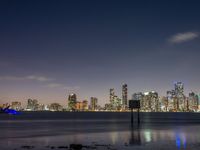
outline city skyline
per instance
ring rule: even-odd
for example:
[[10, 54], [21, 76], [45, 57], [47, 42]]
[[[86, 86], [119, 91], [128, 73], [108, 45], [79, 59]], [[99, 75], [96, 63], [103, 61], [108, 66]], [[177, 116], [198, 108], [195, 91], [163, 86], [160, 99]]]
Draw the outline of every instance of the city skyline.
[[[176, 110], [177, 109], [178, 109], [180, 104], [180, 108], [187, 109], [188, 110], [192, 108], [190, 105], [194, 103], [195, 103], [195, 107], [196, 107], [200, 108], [200, 93], [197, 93], [191, 90], [188, 94], [185, 94], [185, 87], [183, 82], [178, 81], [173, 83], [173, 87], [165, 91], [165, 95], [160, 95], [157, 91], [153, 90], [146, 91], [142, 91], [131, 93], [128, 92], [128, 85], [124, 83], [121, 87], [121, 93], [116, 93], [116, 88], [110, 88], [109, 91], [108, 98], [104, 104], [98, 103], [98, 98], [92, 96], [91, 95], [89, 99], [80, 99], [77, 95], [76, 93], [69, 93], [68, 97], [63, 105], [60, 101], [54, 101], [50, 103], [44, 103], [37, 99], [28, 97], [26, 104], [21, 101], [8, 101], [4, 103], [0, 103], [0, 106], [6, 107], [8, 106], [12, 106], [13, 104], [17, 106], [16, 108], [20, 108], [27, 109], [29, 112], [31, 107], [36, 107], [36, 111], [40, 108], [43, 110], [44, 108], [52, 106], [56, 104], [58, 106], [68, 110], [97, 110], [101, 109], [110, 110], [128, 110], [129, 104], [129, 100], [139, 100], [142, 107], [141, 110], [148, 109], [146, 110], [151, 109], [148, 111], [161, 111], [157, 108], [163, 109], [165, 106], [166, 108], [165, 112], [168, 108], [168, 104], [170, 109], [175, 109], [173, 108], [177, 106]], [[194, 102], [194, 96], [196, 100], [196, 102]], [[190, 98], [193, 97], [192, 99]], [[153, 105], [156, 104], [155, 106]], [[34, 106], [29, 106], [32, 105]]]
[[36, 99], [27, 99], [27, 105], [23, 106], [21, 102], [17, 101], [13, 101], [12, 103], [6, 103], [0, 106], [3, 110], [10, 107], [15, 110], [21, 111], [106, 111], [125, 112], [130, 110], [129, 102], [133, 100], [135, 101], [139, 101], [140, 105], [140, 111], [145, 112], [199, 112], [200, 108], [200, 95], [190, 91], [189, 95], [185, 95], [184, 90], [184, 83], [180, 82], [175, 82], [174, 87], [170, 90], [166, 91], [166, 96], [160, 96], [158, 92], [154, 91], [140, 92], [132, 93], [132, 98], [128, 100], [127, 95], [128, 97], [128, 85], [123, 83], [121, 92], [122, 96], [121, 99], [115, 92], [115, 88], [110, 88], [109, 93], [109, 99], [104, 106], [99, 105], [97, 97], [90, 97], [90, 100], [82, 100], [78, 99], [76, 93], [70, 93], [67, 100], [65, 105], [62, 105], [58, 102], [54, 102], [50, 104], [46, 104], [42, 103]]
[[171, 89], [173, 82], [182, 81], [186, 87], [185, 92], [187, 96], [190, 91], [200, 94], [200, 71], [198, 68], [200, 64], [199, 57], [200, 54], [199, 49], [200, 21], [199, 2], [195, 1], [190, 2], [177, 0], [172, 2], [161, 2], [157, 1], [147, 2], [98, 1], [100, 2], [89, 1], [65, 2], [59, 2], [54, 5], [54, 1], [43, 2], [35, 1], [30, 2], [26, 1], [17, 2], [13, 1], [9, 1], [0, 2], [0, 14], [1, 20], [0, 29], [1, 33], [0, 38], [0, 103], [4, 103], [8, 101], [22, 101], [24, 104], [28, 98], [38, 99], [43, 103], [51, 103], [57, 101], [65, 105], [69, 93], [73, 92], [77, 94], [78, 98], [82, 100], [92, 97], [97, 97], [98, 101], [101, 105], [105, 104], [109, 99], [109, 89], [114, 88], [117, 95], [121, 97], [121, 86], [124, 82], [128, 84], [128, 98], [130, 99], [133, 93], [155, 90], [161, 95], [166, 95], [166, 91]]

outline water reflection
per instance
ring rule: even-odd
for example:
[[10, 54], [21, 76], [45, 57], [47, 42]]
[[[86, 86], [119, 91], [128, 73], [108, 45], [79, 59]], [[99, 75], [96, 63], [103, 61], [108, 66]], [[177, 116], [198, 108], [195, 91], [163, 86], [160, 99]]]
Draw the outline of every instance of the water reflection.
[[151, 133], [151, 131], [147, 130], [148, 131], [144, 131], [144, 135], [146, 143], [147, 142], [151, 142], [152, 138]]
[[129, 145], [132, 146], [137, 145], [141, 145], [141, 138], [140, 127], [134, 128], [135, 127], [131, 127], [131, 133], [129, 141]]
[[183, 134], [181, 134], [177, 132], [175, 135], [176, 141], [176, 147], [179, 149], [183, 149], [181, 148], [186, 149], [186, 136]]
[[[130, 145], [130, 149], [135, 148], [141, 149], [145, 149], [182, 150], [196, 150], [200, 149], [200, 125], [167, 125], [161, 124], [149, 125], [149, 126], [141, 124], [138, 128], [135, 124], [134, 128], [130, 128], [129, 124], [115, 124], [109, 126], [104, 124], [92, 125], [94, 124], [80, 125], [78, 124], [73, 127], [65, 124], [62, 125], [60, 122], [45, 131], [46, 124], [39, 125], [31, 124], [34, 130], [30, 130], [30, 128], [24, 128], [22, 131], [22, 128], [11, 124], [12, 128], [7, 126], [5, 123], [4, 127], [1, 123], [1, 127], [5, 130], [1, 130], [0, 143], [0, 149], [6, 150], [7, 149], [12, 150], [25, 144], [28, 145], [42, 146], [49, 145], [68, 145], [72, 143], [80, 143], [86, 145], [90, 145], [95, 142], [101, 145], [113, 145], [119, 147], [118, 150], [125, 148]], [[19, 123], [20, 127], [24, 125], [24, 123]]]
[[155, 149], [155, 145], [160, 148], [166, 148], [165, 144], [167, 144], [168, 149], [169, 148], [181, 150], [182, 149], [188, 149], [187, 140], [187, 136], [191, 136], [192, 135], [187, 132], [185, 134], [185, 130], [184, 132], [179, 130], [167, 129], [156, 129], [150, 130], [152, 129], [146, 129], [138, 127], [132, 127], [129, 132], [129, 146], [144, 146], [148, 143], [148, 147], [154, 147]]

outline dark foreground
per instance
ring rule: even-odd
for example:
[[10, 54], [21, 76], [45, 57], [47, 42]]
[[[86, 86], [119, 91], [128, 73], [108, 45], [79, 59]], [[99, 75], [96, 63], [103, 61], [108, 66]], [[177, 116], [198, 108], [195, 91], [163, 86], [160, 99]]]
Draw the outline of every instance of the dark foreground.
[[20, 150], [31, 149], [35, 150], [64, 149], [98, 149], [102, 150], [111, 149], [115, 149], [119, 150], [123, 149], [127, 150], [132, 149], [144, 150], [159, 149], [166, 150], [171, 149], [180, 150], [178, 149], [196, 150], [200, 149], [200, 113], [141, 113], [141, 123], [139, 127], [136, 123], [136, 114], [134, 114], [135, 125], [132, 128], [130, 124], [130, 113], [92, 112], [24, 112], [20, 115], [16, 116], [0, 114], [0, 150]]

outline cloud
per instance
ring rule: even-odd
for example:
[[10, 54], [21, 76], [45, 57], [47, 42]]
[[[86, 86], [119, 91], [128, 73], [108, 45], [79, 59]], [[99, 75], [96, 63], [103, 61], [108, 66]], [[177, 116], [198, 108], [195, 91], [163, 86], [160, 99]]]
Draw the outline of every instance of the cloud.
[[30, 80], [35, 80], [43, 82], [44, 81], [51, 81], [53, 79], [42, 76], [37, 76], [31, 75], [26, 77], [26, 78]]
[[48, 84], [44, 87], [53, 88], [59, 88], [69, 91], [67, 92], [78, 91], [80, 88], [80, 86], [66, 86], [62, 84], [58, 83], [50, 83]]
[[180, 33], [176, 34], [171, 37], [170, 37], [168, 41], [171, 43], [177, 44], [175, 43], [181, 43], [189, 41], [194, 39], [200, 36], [199, 35], [199, 34], [195, 32], [186, 32], [184, 33]]
[[42, 86], [49, 88], [58, 88], [63, 89], [69, 91], [76, 91], [80, 89], [80, 87], [78, 86], [66, 86], [62, 84], [58, 83], [54, 82], [56, 83], [52, 82], [52, 81], [56, 80], [48, 77], [42, 76], [30, 75], [28, 76], [0, 76], [0, 81], [36, 81], [44, 83], [46, 83]]
[[20, 80], [32, 80], [42, 82], [51, 81], [54, 79], [42, 76], [39, 76], [31, 75], [29, 76], [20, 77], [18, 76], [0, 76], [0, 80], [11, 80], [15, 81]]
[[76, 91], [80, 89], [80, 86], [65, 86], [64, 89], [68, 91]]
[[47, 84], [46, 87], [52, 88], [63, 87], [63, 85], [58, 83], [49, 83], [51, 84]]

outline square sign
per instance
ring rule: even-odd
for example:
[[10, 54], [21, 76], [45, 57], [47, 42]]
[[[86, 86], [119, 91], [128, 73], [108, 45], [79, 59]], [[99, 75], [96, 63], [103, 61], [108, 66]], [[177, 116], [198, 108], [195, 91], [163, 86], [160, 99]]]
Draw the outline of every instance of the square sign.
[[129, 108], [133, 109], [140, 108], [140, 101], [138, 100], [129, 100]]

